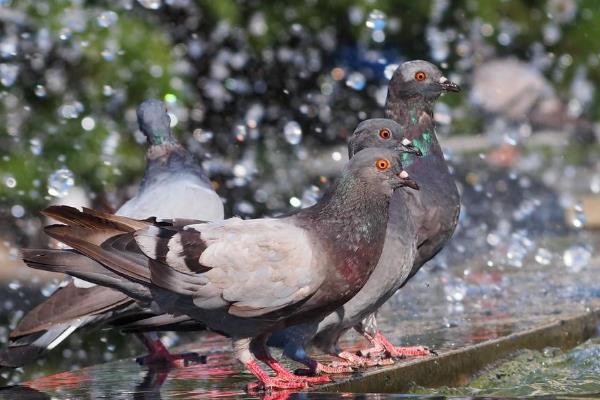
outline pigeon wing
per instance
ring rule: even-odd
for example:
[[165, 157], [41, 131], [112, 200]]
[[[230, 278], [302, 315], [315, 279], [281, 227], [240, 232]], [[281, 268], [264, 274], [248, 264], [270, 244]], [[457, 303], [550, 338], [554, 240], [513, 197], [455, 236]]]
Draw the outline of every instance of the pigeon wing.
[[316, 257], [318, 251], [305, 230], [281, 220], [269, 219], [244, 221], [234, 218], [221, 222], [189, 225], [176, 232], [171, 228], [151, 227], [136, 233], [136, 241], [143, 252], [156, 262], [151, 263], [152, 283], [180, 294], [193, 296], [195, 305], [201, 308], [227, 307], [230, 314], [243, 317], [253, 317], [267, 314], [303, 301], [315, 293], [325, 278]]

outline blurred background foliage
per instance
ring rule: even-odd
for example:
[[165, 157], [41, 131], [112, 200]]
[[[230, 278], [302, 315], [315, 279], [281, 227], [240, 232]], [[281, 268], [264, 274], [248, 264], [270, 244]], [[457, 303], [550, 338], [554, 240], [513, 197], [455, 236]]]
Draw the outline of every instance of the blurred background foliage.
[[[5, 222], [31, 217], [52, 200], [48, 185], [70, 185], [70, 176], [50, 176], [63, 166], [73, 173], [72, 180], [101, 205], [115, 208], [129, 195], [125, 188], [141, 175], [143, 165], [142, 137], [136, 132], [135, 107], [145, 98], [158, 97], [168, 102], [177, 135], [200, 157], [209, 161], [205, 164], [228, 201], [229, 212], [252, 215], [287, 207], [287, 199], [297, 188], [285, 182], [298, 182], [277, 169], [291, 158], [305, 159], [315, 143], [342, 143], [359, 120], [378, 115], [385, 95], [386, 67], [407, 59], [430, 59], [446, 68], [452, 79], [468, 85], [472, 70], [487, 59], [509, 55], [536, 63], [566, 97], [577, 67], [585, 65], [588, 79], [598, 82], [600, 12], [593, 1], [478, 1], [468, 0], [420, 2], [372, 1], [310, 1], [298, 3], [223, 0], [214, 2], [184, 0], [94, 1], [73, 0], [17, 1], [4, 0], [0, 15], [2, 25], [0, 115], [0, 211]], [[467, 95], [442, 98], [455, 110], [451, 132], [473, 135], [481, 130], [480, 119], [465, 106]], [[598, 115], [598, 105], [585, 110], [592, 119]], [[274, 196], [268, 183], [270, 179], [280, 189]], [[343, 68], [341, 78], [333, 73], [336, 67]], [[265, 191], [257, 200], [256, 190]], [[241, 159], [243, 168], [234, 169]], [[261, 180], [249, 179], [259, 173]]]

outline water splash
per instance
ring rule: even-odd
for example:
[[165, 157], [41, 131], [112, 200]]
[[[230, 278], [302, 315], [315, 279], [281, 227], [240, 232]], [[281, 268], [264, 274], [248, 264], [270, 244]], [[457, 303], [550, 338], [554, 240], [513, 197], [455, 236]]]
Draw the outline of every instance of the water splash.
[[74, 185], [75, 181], [73, 172], [67, 168], [63, 167], [53, 172], [48, 178], [48, 194], [54, 197], [60, 198], [66, 196]]

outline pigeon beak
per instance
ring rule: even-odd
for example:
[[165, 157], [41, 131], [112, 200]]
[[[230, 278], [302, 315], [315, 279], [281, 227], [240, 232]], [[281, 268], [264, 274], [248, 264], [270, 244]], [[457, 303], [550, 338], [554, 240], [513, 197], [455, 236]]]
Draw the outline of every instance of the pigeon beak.
[[400, 152], [414, 154], [420, 157], [422, 156], [422, 153], [420, 149], [414, 145], [412, 141], [406, 138], [404, 138], [401, 143], [396, 146], [395, 150]]
[[446, 77], [442, 76], [439, 81], [439, 85], [440, 84], [443, 91], [450, 92], [460, 92], [461, 90], [459, 86], [455, 83], [451, 81], [449, 81]]
[[409, 187], [415, 190], [419, 190], [419, 187], [417, 183], [409, 177], [409, 173], [404, 170], [401, 171], [401, 172], [397, 174], [398, 179], [399, 178], [401, 186], [404, 186]]

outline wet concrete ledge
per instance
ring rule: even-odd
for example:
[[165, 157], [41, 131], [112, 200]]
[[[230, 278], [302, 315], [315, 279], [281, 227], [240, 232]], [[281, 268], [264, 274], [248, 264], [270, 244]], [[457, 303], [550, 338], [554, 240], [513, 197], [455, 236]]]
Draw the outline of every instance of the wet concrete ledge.
[[348, 378], [314, 388], [315, 391], [364, 393], [406, 393], [414, 384], [425, 387], [460, 386], [467, 384], [475, 373], [523, 349], [541, 350], [546, 347], [558, 347], [564, 350], [571, 348], [599, 334], [600, 322], [600, 308], [568, 318], [563, 318], [537, 327], [496, 339], [441, 353], [440, 355], [411, 361], [396, 365], [354, 374]]

